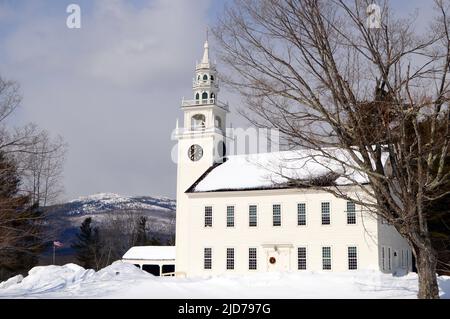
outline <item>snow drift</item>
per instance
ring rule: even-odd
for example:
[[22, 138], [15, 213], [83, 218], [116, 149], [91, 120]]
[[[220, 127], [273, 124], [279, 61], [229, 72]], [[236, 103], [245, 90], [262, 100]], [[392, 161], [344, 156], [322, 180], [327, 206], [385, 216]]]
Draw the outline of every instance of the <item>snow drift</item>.
[[[303, 272], [277, 273], [258, 273], [243, 276], [233, 275], [227, 275], [204, 278], [189, 278], [155, 277], [129, 264], [118, 261], [97, 272], [91, 269], [87, 270], [75, 264], [68, 264], [64, 266], [43, 266], [32, 268], [27, 277], [16, 276], [0, 284], [0, 298], [154, 298], [158, 299], [173, 298], [314, 298], [416, 298], [417, 290], [417, 275], [413, 273], [400, 277], [396, 277], [376, 271], [361, 270], [341, 273]], [[438, 278], [441, 298], [450, 298], [450, 277], [442, 276]]]

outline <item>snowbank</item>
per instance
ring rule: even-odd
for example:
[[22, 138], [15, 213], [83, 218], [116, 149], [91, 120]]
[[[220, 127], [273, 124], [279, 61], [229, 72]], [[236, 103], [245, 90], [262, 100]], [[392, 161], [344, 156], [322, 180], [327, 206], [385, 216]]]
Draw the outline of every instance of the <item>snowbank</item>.
[[[189, 278], [155, 277], [129, 264], [119, 261], [99, 271], [87, 270], [74, 264], [68, 264], [64, 266], [46, 266], [33, 268], [27, 277], [23, 278], [17, 276], [0, 284], [0, 298], [154, 298], [158, 299], [169, 298], [416, 298], [417, 290], [417, 274], [411, 273], [402, 277], [396, 277], [376, 271], [361, 270], [353, 272], [337, 273], [303, 272], [281, 273], [262, 273], [243, 276], [227, 275], [205, 278]], [[450, 277], [443, 276], [438, 278], [441, 298], [450, 298]]]

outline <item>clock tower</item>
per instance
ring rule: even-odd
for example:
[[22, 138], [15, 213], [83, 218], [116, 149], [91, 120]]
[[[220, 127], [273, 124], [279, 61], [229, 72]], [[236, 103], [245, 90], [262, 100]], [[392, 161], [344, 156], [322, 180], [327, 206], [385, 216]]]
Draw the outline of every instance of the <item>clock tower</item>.
[[181, 107], [184, 114], [183, 127], [176, 127], [176, 137], [178, 141], [177, 194], [176, 229], [176, 248], [177, 252], [176, 263], [176, 271], [187, 271], [188, 264], [189, 222], [190, 224], [186, 192], [191, 185], [214, 164], [222, 162], [226, 154], [225, 139], [226, 133], [226, 118], [229, 108], [227, 104], [218, 101], [219, 87], [219, 80], [216, 66], [210, 61], [208, 40], [204, 45], [204, 50], [201, 62], [196, 65], [195, 74], [193, 81], [193, 99], [182, 101]]

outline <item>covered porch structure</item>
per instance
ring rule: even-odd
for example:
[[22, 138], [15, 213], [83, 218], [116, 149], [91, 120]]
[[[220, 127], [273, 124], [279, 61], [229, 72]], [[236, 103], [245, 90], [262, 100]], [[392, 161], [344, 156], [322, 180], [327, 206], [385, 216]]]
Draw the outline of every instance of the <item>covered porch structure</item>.
[[175, 276], [175, 265], [176, 251], [175, 246], [135, 246], [131, 248], [123, 255], [122, 260], [124, 262], [133, 264], [141, 269], [150, 273], [156, 276]]

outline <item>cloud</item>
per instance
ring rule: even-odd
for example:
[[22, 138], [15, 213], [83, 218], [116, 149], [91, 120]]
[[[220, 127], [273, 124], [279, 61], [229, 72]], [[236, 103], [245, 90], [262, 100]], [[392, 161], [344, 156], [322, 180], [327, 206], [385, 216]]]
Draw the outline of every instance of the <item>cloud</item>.
[[176, 166], [171, 160], [171, 149], [175, 143], [169, 138], [177, 117], [181, 116], [179, 105], [183, 96], [190, 97], [192, 93], [190, 87], [196, 59], [201, 57], [210, 0], [189, 1], [179, 0], [170, 1], [160, 0], [134, 2], [122, 0], [98, 0], [91, 5], [80, 3], [82, 11], [82, 28], [78, 30], [65, 28], [66, 15], [64, 3], [54, 6], [54, 1], [36, 1], [23, 3], [19, 10], [5, 9], [0, 16], [0, 44], [0, 73], [7, 78], [17, 80], [21, 85], [24, 97], [22, 109], [17, 119], [19, 123], [34, 122], [53, 133], [62, 135], [69, 144], [69, 152], [65, 172], [65, 183], [68, 197], [107, 191], [129, 194], [158, 194], [174, 196], [176, 184]]
[[[176, 185], [176, 166], [171, 159], [171, 150], [175, 143], [170, 137], [177, 117], [181, 118], [180, 103], [183, 96], [192, 97], [191, 86], [195, 62], [201, 58], [205, 31], [213, 7], [218, 11], [223, 2], [208, 0], [82, 0], [72, 1], [35, 0], [31, 1], [0, 1], [0, 75], [20, 82], [24, 98], [22, 108], [15, 118], [15, 125], [32, 121], [54, 134], [62, 135], [69, 144], [68, 160], [65, 169], [65, 184], [68, 198], [98, 192], [116, 192], [126, 194], [150, 194], [174, 196]], [[82, 10], [82, 29], [76, 30], [66, 28], [66, 6], [71, 3], [79, 3]], [[429, 21], [431, 10], [429, 5], [416, 0], [412, 5], [405, 1], [395, 2], [396, 9], [420, 7], [418, 27]], [[230, 96], [222, 89], [220, 98], [225, 101]], [[233, 118], [234, 124], [241, 119]]]

